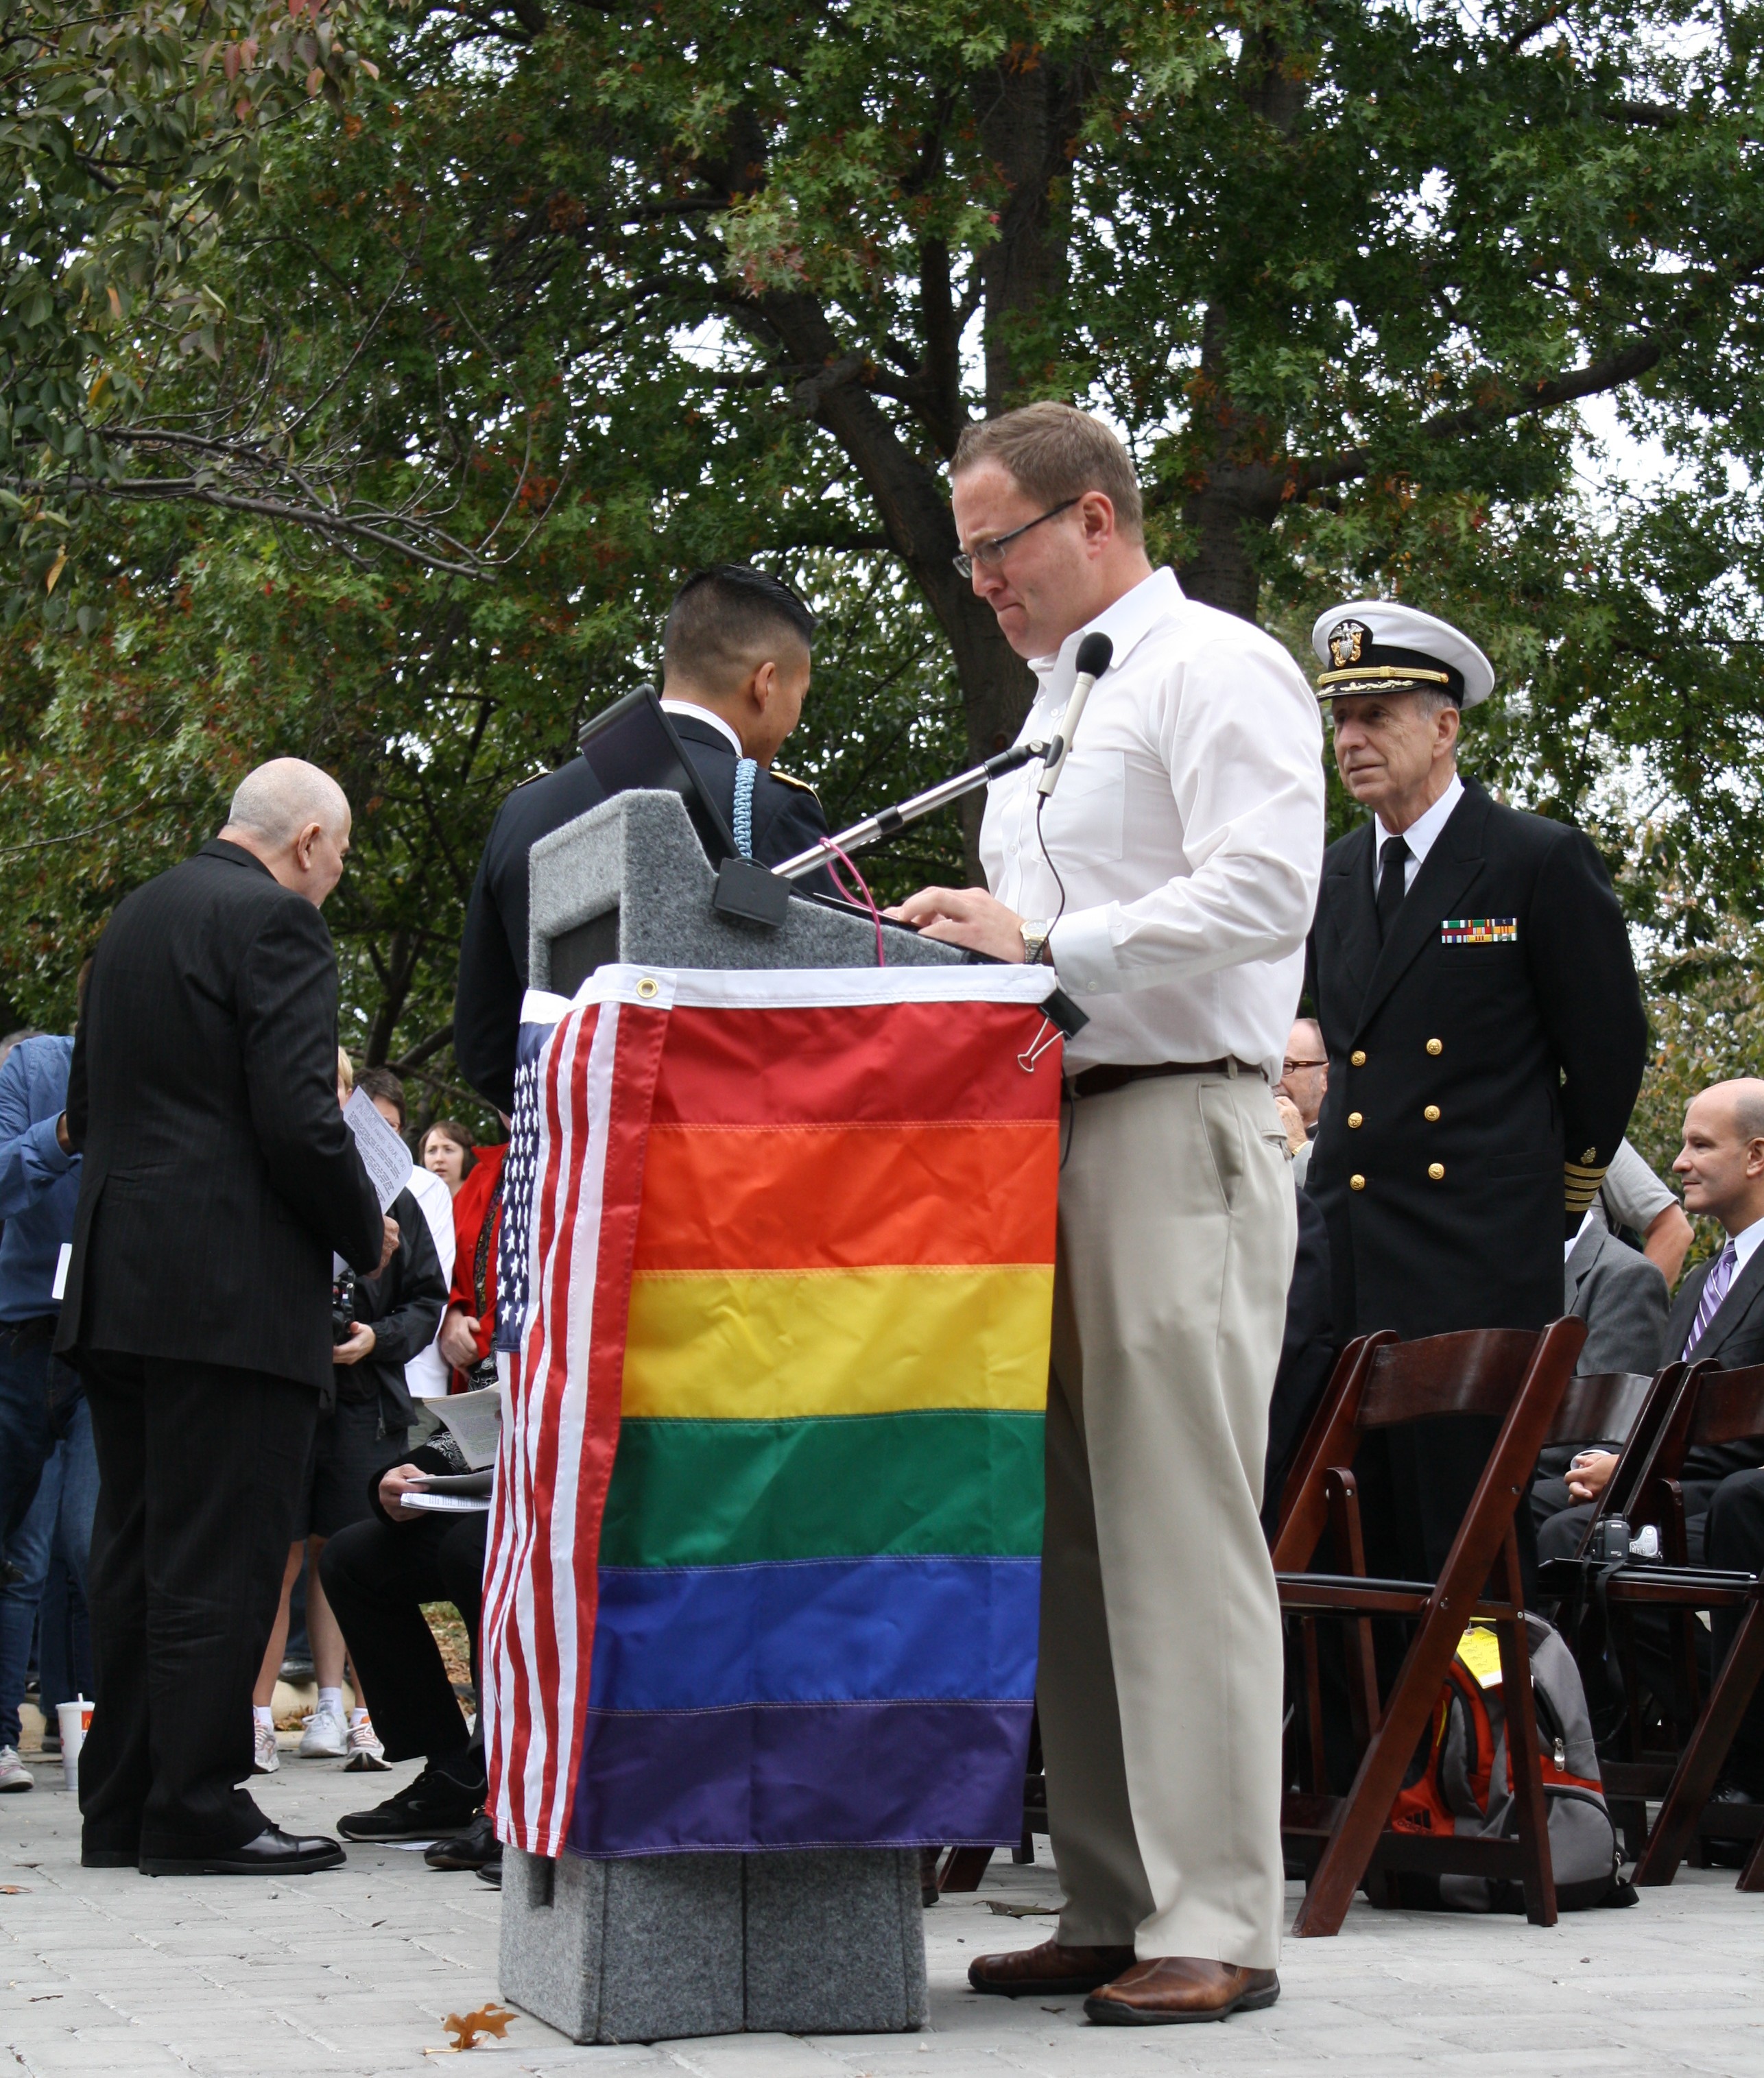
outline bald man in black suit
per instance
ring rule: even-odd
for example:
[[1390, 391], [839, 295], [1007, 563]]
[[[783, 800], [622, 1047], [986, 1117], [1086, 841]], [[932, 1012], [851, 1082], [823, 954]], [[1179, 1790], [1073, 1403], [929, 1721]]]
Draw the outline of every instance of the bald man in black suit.
[[342, 789], [314, 766], [284, 758], [247, 776], [219, 837], [123, 900], [99, 945], [75, 1040], [64, 1130], [85, 1160], [57, 1347], [84, 1375], [100, 1472], [89, 1589], [98, 1706], [81, 1761], [83, 1863], [158, 1873], [295, 1875], [343, 1860], [336, 1841], [285, 1835], [237, 1784], [252, 1768], [251, 1688], [271, 1631], [302, 1471], [332, 1373], [331, 1292], [333, 1251], [365, 1275], [378, 1271], [397, 1244], [336, 1102], [337, 968], [319, 907], [340, 877], [351, 820]]

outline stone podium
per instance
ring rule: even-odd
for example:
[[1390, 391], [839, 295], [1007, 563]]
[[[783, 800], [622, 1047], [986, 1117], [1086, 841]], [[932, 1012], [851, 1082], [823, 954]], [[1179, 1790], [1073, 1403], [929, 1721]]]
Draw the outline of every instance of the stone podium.
[[[926, 1981], [917, 1849], [856, 1849], [669, 1854], [590, 1861], [567, 1853], [553, 1862], [511, 1848], [504, 1855], [500, 1982], [503, 1998], [582, 2043], [648, 2041], [746, 2030], [804, 2034], [903, 2031], [926, 2018]], [[794, 896], [775, 928], [736, 920], [712, 906], [717, 882], [677, 795], [643, 791], [623, 794], [540, 841], [531, 853], [531, 986], [569, 996], [596, 967], [613, 962], [694, 969], [874, 967], [878, 953], [875, 924]], [[949, 948], [884, 924], [890, 965], [957, 964], [963, 956]]]

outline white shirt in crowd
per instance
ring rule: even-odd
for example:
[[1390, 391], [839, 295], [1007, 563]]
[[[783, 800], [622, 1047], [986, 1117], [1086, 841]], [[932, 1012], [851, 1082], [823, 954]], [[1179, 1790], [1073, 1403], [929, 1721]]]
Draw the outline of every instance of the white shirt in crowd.
[[1679, 1203], [1676, 1193], [1651, 1168], [1626, 1138], [1620, 1142], [1588, 1214], [1591, 1221], [1609, 1230], [1620, 1225], [1643, 1236], [1662, 1211]]
[[1729, 1237], [1735, 1252], [1734, 1279], [1744, 1270], [1751, 1256], [1764, 1241], [1764, 1220], [1759, 1220]]
[[[1404, 895], [1412, 886], [1418, 871], [1465, 791], [1462, 781], [1455, 770], [1445, 791], [1402, 835], [1408, 847], [1409, 855], [1404, 862]], [[1371, 858], [1374, 893], [1382, 877], [1382, 847], [1394, 833], [1374, 815], [1374, 843]]]
[[[1276, 1078], [1302, 983], [1303, 949], [1318, 889], [1324, 841], [1320, 719], [1307, 682], [1280, 644], [1247, 622], [1185, 598], [1171, 570], [1154, 573], [1063, 644], [1057, 656], [1032, 660], [1039, 690], [1019, 741], [1051, 736], [1074, 681], [1076, 651], [1084, 634], [1098, 629], [1113, 641], [1112, 666], [1094, 688], [1040, 829], [1065, 896], [1050, 945], [1061, 982], [1092, 1020], [1065, 1051], [1072, 1068], [1241, 1058]], [[1026, 918], [1051, 920], [1061, 908], [1061, 888], [1036, 838], [1036, 762], [990, 787], [979, 846], [993, 894]]]
[[[444, 1180], [419, 1164], [413, 1170], [407, 1186], [420, 1207], [431, 1232], [444, 1283], [451, 1284], [456, 1256], [456, 1240], [451, 1195]], [[436, 1342], [406, 1364], [406, 1383], [413, 1398], [444, 1397], [448, 1391], [449, 1371]]]

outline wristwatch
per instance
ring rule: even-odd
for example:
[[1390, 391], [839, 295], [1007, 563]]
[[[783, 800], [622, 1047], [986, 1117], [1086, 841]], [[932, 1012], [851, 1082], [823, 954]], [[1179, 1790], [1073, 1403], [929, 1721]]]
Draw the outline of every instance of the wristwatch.
[[1042, 963], [1046, 958], [1046, 949], [1051, 925], [1047, 920], [1021, 919], [1019, 923], [1024, 948], [1024, 958], [1026, 964]]

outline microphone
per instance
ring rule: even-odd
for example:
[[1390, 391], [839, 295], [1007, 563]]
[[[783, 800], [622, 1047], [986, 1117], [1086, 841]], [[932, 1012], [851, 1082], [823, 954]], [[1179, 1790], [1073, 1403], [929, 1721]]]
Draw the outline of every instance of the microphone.
[[1107, 634], [1095, 630], [1082, 641], [1076, 657], [1076, 678], [1057, 730], [1047, 748], [1036, 790], [1045, 799], [1052, 795], [1061, 774], [1082, 713], [1095, 681], [1107, 670], [1112, 658], [1112, 641]]

